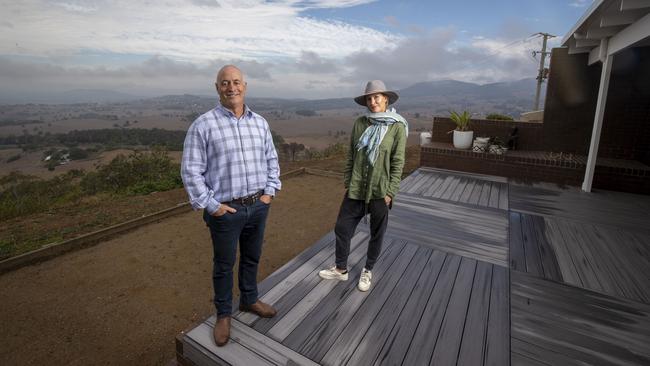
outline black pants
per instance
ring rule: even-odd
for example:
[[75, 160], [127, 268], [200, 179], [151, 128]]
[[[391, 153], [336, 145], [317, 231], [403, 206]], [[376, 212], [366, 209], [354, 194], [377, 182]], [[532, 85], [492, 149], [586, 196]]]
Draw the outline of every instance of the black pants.
[[383, 199], [378, 199], [372, 200], [368, 203], [367, 212], [364, 200], [355, 200], [348, 198], [347, 192], [341, 205], [335, 228], [336, 242], [336, 266], [340, 269], [347, 269], [347, 262], [350, 250], [350, 243], [353, 235], [359, 222], [366, 213], [370, 213], [370, 229], [371, 237], [368, 245], [367, 258], [365, 268], [371, 271], [380, 254], [384, 235], [387, 227], [388, 219], [388, 207]]

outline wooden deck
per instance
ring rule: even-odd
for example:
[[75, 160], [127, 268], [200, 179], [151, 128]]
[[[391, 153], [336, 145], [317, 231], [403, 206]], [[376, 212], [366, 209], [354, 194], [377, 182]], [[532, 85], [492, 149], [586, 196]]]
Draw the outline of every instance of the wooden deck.
[[334, 236], [331, 232], [259, 284], [261, 299], [274, 305], [280, 313], [273, 319], [262, 319], [248, 313], [234, 313], [231, 343], [218, 349], [211, 338], [214, 316], [179, 337], [179, 363], [193, 365], [565, 365], [650, 365], [650, 230], [643, 225], [649, 216], [650, 198], [609, 192], [586, 194], [556, 187], [516, 185], [502, 178], [421, 168], [403, 181], [401, 192], [393, 206], [383, 252], [374, 268], [372, 289], [364, 294], [355, 287], [365, 260], [368, 232], [362, 223], [353, 239], [349, 261], [350, 280], [344, 282], [320, 280], [316, 272], [334, 263]]

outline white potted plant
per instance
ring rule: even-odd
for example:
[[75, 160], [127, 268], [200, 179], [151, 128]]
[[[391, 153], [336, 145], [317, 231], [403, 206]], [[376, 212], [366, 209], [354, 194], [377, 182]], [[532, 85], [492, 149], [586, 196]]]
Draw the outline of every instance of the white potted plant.
[[455, 111], [450, 111], [450, 118], [456, 125], [456, 129], [453, 130], [453, 144], [455, 148], [460, 149], [468, 149], [472, 146], [473, 136], [473, 131], [469, 130], [469, 126], [471, 118], [471, 114], [467, 111], [463, 111], [461, 114]]

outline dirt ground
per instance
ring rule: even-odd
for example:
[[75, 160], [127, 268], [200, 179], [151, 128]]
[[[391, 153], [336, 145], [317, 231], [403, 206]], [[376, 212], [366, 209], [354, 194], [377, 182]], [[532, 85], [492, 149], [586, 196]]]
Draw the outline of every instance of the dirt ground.
[[[145, 226], [94, 246], [58, 257], [40, 264], [29, 266], [0, 276], [0, 345], [0, 365], [162, 365], [171, 360], [175, 353], [174, 337], [194, 322], [212, 314], [211, 257], [212, 253], [208, 230], [203, 223], [199, 212], [189, 212]], [[283, 189], [273, 203], [267, 225], [265, 244], [259, 274], [260, 281], [332, 229], [343, 193], [341, 179], [303, 175], [283, 180]]]

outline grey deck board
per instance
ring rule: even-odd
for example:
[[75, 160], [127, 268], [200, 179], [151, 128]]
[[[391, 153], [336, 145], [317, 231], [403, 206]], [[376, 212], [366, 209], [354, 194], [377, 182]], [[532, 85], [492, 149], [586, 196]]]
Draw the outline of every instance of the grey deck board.
[[489, 203], [492, 187], [492, 183], [490, 182], [484, 182], [480, 196], [478, 200], [478, 205], [482, 206], [489, 207]]
[[465, 189], [468, 183], [468, 178], [462, 177], [459, 181], [451, 195], [450, 194], [449, 200], [455, 202], [459, 201], [461, 196]]
[[428, 189], [425, 190], [421, 195], [425, 197], [432, 197], [435, 191], [436, 192], [437, 191], [444, 181], [445, 180], [443, 176], [436, 176], [436, 178]]
[[489, 319], [490, 300], [492, 280], [492, 266], [484, 262], [477, 262], [477, 266], [471, 292], [471, 297], [463, 331], [463, 336], [462, 343], [458, 357], [457, 365], [482, 365], [484, 361], [487, 332], [487, 319]]
[[468, 203], [472, 205], [478, 205], [481, 194], [483, 187], [486, 182], [480, 181], [476, 181], [473, 187], [473, 189], [468, 200]]
[[449, 176], [445, 176], [442, 182], [438, 188], [432, 193], [431, 197], [438, 199], [442, 196], [451, 184], [453, 180], [453, 177]]
[[[386, 302], [394, 291], [396, 286], [410, 286], [416, 282], [432, 251], [430, 249], [419, 247], [411, 261], [403, 267], [399, 267], [399, 263], [395, 263], [389, 270], [384, 279], [374, 287], [367, 296], [367, 298], [346, 326], [330, 348], [321, 359], [321, 363], [328, 365], [341, 364], [345, 364], [354, 352], [358, 350], [358, 346], [367, 331], [367, 325], [375, 321], [377, 316]], [[388, 321], [388, 319], [383, 319], [383, 321]]]
[[647, 224], [647, 219], [650, 215], [650, 196], [636, 195], [622, 192], [596, 191], [590, 193], [580, 192], [579, 188], [571, 187], [563, 188], [545, 185], [541, 187], [530, 185], [522, 185], [511, 182], [509, 187], [510, 209], [521, 212], [557, 218], [565, 218], [575, 221], [586, 222], [601, 225], [613, 226], [629, 230], [650, 233], [650, 228]]
[[[650, 361], [650, 305], [615, 298], [553, 282], [518, 272], [512, 272], [512, 320], [513, 338], [537, 346], [541, 361], [553, 358], [547, 354], [562, 355], [570, 359], [590, 364], [607, 365], [648, 365]], [[512, 352], [521, 353], [525, 351], [514, 347]]]
[[[282, 282], [282, 285], [291, 283], [293, 287], [277, 285], [274, 289], [282, 292], [281, 296], [273, 296], [273, 302], [269, 296], [262, 296], [261, 299], [275, 307], [282, 309], [291, 309], [318, 285], [320, 281], [318, 274], [320, 270], [334, 265], [334, 242], [331, 242], [329, 247], [325, 248], [315, 255], [301, 267], [297, 268], [292, 274], [297, 272], [301, 269], [305, 269], [298, 278], [287, 275], [286, 280]], [[247, 312], [245, 318], [243, 314], [237, 316], [240, 321], [250, 324], [254, 324], [254, 328], [258, 331], [265, 334], [274, 325], [283, 318], [284, 312], [273, 318], [260, 318]], [[362, 248], [362, 243], [367, 237], [366, 233], [362, 232], [357, 232], [351, 240], [350, 253], [349, 262], [356, 263], [365, 253], [365, 248]], [[319, 257], [324, 260], [318, 265], [319, 260], [310, 260]], [[266, 295], [273, 294], [269, 291]], [[307, 265], [311, 262], [314, 265]]]
[[280, 268], [268, 276], [263, 282], [258, 285], [258, 291], [261, 296], [279, 283], [285, 279], [287, 275], [293, 272], [297, 268], [303, 265], [304, 261], [320, 252], [322, 249], [332, 245], [332, 243], [335, 239], [333, 230], [324, 236], [311, 246], [292, 259]]
[[231, 340], [227, 347], [218, 348], [212, 339], [212, 332], [215, 318], [213, 316], [188, 333], [186, 337], [186, 342], [193, 342], [189, 348], [197, 352], [185, 355], [200, 365], [204, 364], [208, 365], [216, 362], [234, 365], [242, 364], [254, 366], [259, 365], [284, 365], [288, 364], [314, 366], [318, 364], [301, 355], [265, 337], [233, 319], [231, 329]]
[[492, 280], [492, 284], [490, 296], [490, 305], [487, 334], [487, 340], [485, 352], [485, 360], [484, 365], [488, 366], [508, 365], [509, 361], [510, 347], [509, 339], [511, 334], [510, 325], [510, 279], [508, 269], [498, 266], [493, 266]]
[[523, 215], [530, 218], [529, 222], [531, 226], [530, 231], [534, 242], [538, 249], [540, 262], [544, 273], [544, 277], [556, 281], [562, 281], [562, 277], [553, 247], [550, 245], [546, 235], [546, 227], [544, 218], [542, 217], [530, 215]]
[[499, 208], [506, 210], [509, 210], [509, 186], [504, 184], [500, 190], [499, 195]]
[[454, 175], [454, 176], [465, 177], [473, 179], [493, 182], [504, 183], [508, 183], [508, 179], [504, 177], [475, 173], [466, 172], [451, 170], [427, 167], [421, 167], [416, 170], [420, 173], [431, 174]]
[[[585, 288], [604, 293], [650, 303], [650, 261], [647, 255], [650, 244], [650, 235], [640, 231], [636, 231], [583, 221], [575, 221], [565, 217], [559, 218], [521, 213], [512, 211], [510, 217], [511, 269], [527, 272], [536, 276]], [[524, 258], [521, 257], [521, 246], [518, 241], [517, 215], [521, 218]]]
[[387, 235], [395, 237], [400, 237], [418, 244], [477, 259], [500, 265], [507, 266], [508, 224], [506, 211], [488, 209], [477, 207], [470, 208], [443, 201], [422, 199], [415, 197], [403, 195], [400, 200], [396, 200], [391, 213]]
[[445, 190], [440, 196], [440, 199], [445, 200], [450, 200], [454, 192], [458, 187], [459, 186], [461, 177], [451, 176], [449, 178], [449, 184]]
[[411, 174], [403, 179], [400, 183], [400, 190], [403, 191], [407, 191], [411, 187], [413, 182], [418, 175], [419, 177], [420, 172], [416, 170], [416, 171]]
[[413, 193], [417, 191], [420, 186], [431, 177], [427, 175], [421, 174], [420, 174], [412, 180], [409, 184], [407, 189], [403, 188], [402, 188], [404, 192], [409, 193]]
[[511, 358], [513, 366], [518, 365], [546, 365], [550, 366], [555, 365], [565, 365], [569, 366], [576, 365], [576, 366], [585, 364], [560, 353], [554, 353], [537, 345], [528, 343], [514, 337], [511, 341], [513, 350]]
[[[331, 336], [333, 327], [341, 328], [344, 324], [339, 320], [349, 317], [354, 314], [353, 310], [364, 298], [356, 288], [356, 282], [351, 280], [340, 283], [332, 290], [327, 298], [317, 304], [308, 316], [301, 322], [299, 327], [285, 338], [281, 343], [305, 355], [309, 354], [308, 350], [316, 354], [325, 345], [330, 346], [325, 342], [321, 342], [327, 335]], [[380, 280], [383, 273], [383, 268], [389, 267], [404, 247], [404, 243], [399, 241], [392, 241], [386, 245], [382, 254], [375, 265], [374, 275], [375, 282]], [[358, 271], [350, 272], [358, 277], [361, 267]]]
[[[321, 269], [325, 266], [329, 266], [333, 263], [334, 249], [332, 244], [317, 253], [307, 260], [300, 266], [294, 269], [294, 271], [287, 275], [284, 280], [269, 290], [259, 298], [263, 301], [270, 304], [276, 304], [280, 299], [284, 298], [287, 293], [295, 288], [296, 284], [301, 283], [303, 279], [313, 272], [317, 269]], [[245, 324], [251, 324], [260, 318], [251, 313], [239, 313], [235, 316]], [[365, 233], [357, 233], [353, 242], [356, 246], [366, 236]]]
[[569, 251], [564, 238], [559, 228], [559, 223], [553, 220], [546, 219], [546, 227], [550, 229], [547, 232], [547, 238], [553, 247], [556, 254], [559, 268], [564, 282], [578, 286], [583, 286], [583, 283], [579, 274], [574, 260]]
[[539, 250], [538, 244], [536, 240], [534, 229], [533, 216], [531, 215], [522, 215], [522, 231], [523, 235], [524, 251], [526, 262], [526, 272], [539, 276], [543, 276], [544, 272], [542, 266], [541, 256]]
[[[401, 364], [408, 365], [422, 365], [429, 364], [439, 332], [450, 297], [454, 287], [454, 283], [460, 266], [461, 257], [450, 257], [444, 264], [437, 283], [426, 306]], [[390, 357], [397, 357], [400, 350], [395, 349], [395, 354]]]
[[[402, 355], [399, 350], [406, 350], [418, 323], [422, 312], [436, 283], [446, 256], [443, 252], [433, 251], [408, 296], [404, 296], [402, 292], [396, 291], [392, 294], [375, 319], [370, 325], [365, 335], [348, 361], [348, 365], [371, 365], [376, 362], [378, 364], [400, 364]], [[399, 362], [394, 358], [399, 355]]]
[[[278, 308], [291, 309], [291, 311], [281, 314], [271, 319], [262, 319], [254, 325], [256, 330], [269, 336], [274, 339], [281, 341], [296, 328], [305, 317], [312, 311], [314, 307], [328, 295], [334, 287], [338, 285], [338, 281], [323, 281], [317, 274], [321, 268], [317, 268], [306, 277], [304, 281], [308, 284], [302, 287], [296, 286], [292, 292], [288, 293], [286, 297], [292, 303], [284, 304], [273, 304]], [[360, 270], [363, 265], [361, 261], [365, 254], [365, 247], [357, 244], [349, 257], [349, 262], [354, 270]], [[359, 241], [359, 235], [357, 235], [357, 241]]]
[[472, 285], [474, 281], [477, 262], [473, 260], [463, 258], [458, 273], [454, 287], [437, 339], [432, 358], [429, 363], [431, 365], [446, 365], [456, 363], [462, 340], [464, 325], [467, 317]]
[[[376, 276], [378, 284], [380, 280], [383, 286], [375, 285], [367, 293], [363, 293], [355, 289], [339, 306], [326, 323], [315, 332], [312, 336], [312, 342], [306, 344], [299, 350], [305, 355], [316, 360], [328, 361], [323, 359], [328, 349], [322, 346], [323, 343], [330, 345], [342, 336], [347, 336], [345, 330], [353, 317], [365, 303], [366, 299], [376, 291], [381, 291], [385, 286], [389, 286], [397, 280], [406, 267], [412, 261], [413, 257], [417, 251], [417, 246], [407, 244], [394, 261], [389, 261], [381, 263], [373, 272], [373, 278]], [[383, 269], [382, 264], [386, 266]]]
[[646, 365], [650, 363], [650, 227], [645, 223], [650, 212], [649, 198], [600, 191], [592, 195], [545, 185], [523, 185], [498, 177], [421, 168], [402, 181], [401, 190], [392, 208], [383, 251], [373, 271], [373, 285], [366, 294], [356, 289], [359, 274], [365, 263], [369, 227], [361, 223], [351, 245], [348, 282], [321, 280], [317, 272], [333, 264], [335, 239], [332, 231], [259, 284], [260, 297], [276, 306], [279, 315], [269, 320], [246, 313], [235, 312], [232, 342], [217, 349], [211, 337], [213, 317], [183, 336], [184, 357], [198, 365], [234, 364], [257, 365], [425, 365]]
[[526, 262], [522, 230], [521, 214], [516, 212], [509, 212], [509, 244], [510, 266], [512, 270], [526, 271]]
[[469, 204], [469, 200], [473, 190], [476, 183], [476, 181], [474, 180], [468, 180], [464, 188], [462, 193], [458, 199], [458, 202]]

